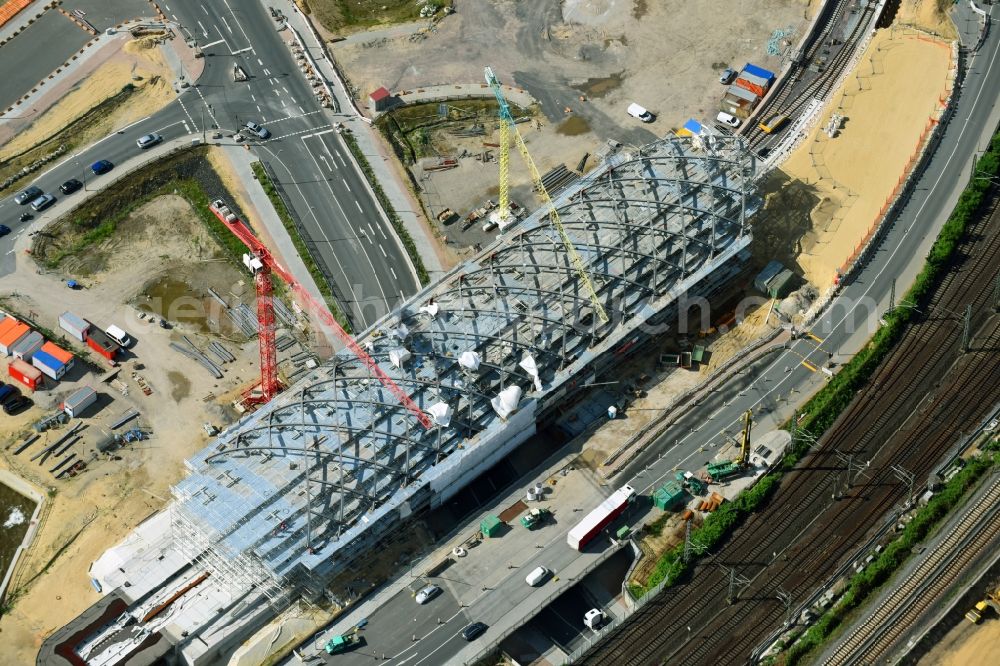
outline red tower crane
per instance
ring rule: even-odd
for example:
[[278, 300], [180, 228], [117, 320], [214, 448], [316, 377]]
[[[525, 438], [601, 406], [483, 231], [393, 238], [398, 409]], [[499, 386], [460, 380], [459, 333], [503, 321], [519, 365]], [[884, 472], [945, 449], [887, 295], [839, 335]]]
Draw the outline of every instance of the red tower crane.
[[250, 404], [263, 404], [269, 401], [283, 388], [277, 376], [277, 367], [275, 341], [275, 322], [271, 276], [272, 271], [288, 285], [310, 312], [315, 313], [370, 370], [379, 380], [418, 420], [427, 430], [433, 426], [431, 420], [413, 401], [356, 342], [339, 324], [326, 307], [311, 296], [273, 257], [270, 252], [243, 222], [220, 199], [211, 203], [210, 208], [216, 216], [250, 251], [244, 258], [244, 263], [254, 276], [257, 296], [257, 309], [261, 366], [260, 395], [245, 394], [244, 402]]

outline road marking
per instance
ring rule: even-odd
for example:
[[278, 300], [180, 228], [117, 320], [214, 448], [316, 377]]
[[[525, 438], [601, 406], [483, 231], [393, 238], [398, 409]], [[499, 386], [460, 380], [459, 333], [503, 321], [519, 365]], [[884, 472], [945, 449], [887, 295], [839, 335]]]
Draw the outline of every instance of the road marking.
[[185, 132], [186, 133], [191, 133], [190, 127], [188, 125], [186, 121], [182, 121], [184, 126]]
[[300, 114], [304, 115], [305, 114], [304, 110], [301, 105], [298, 105], [297, 107], [300, 113]]
[[183, 124], [183, 121], [178, 121], [169, 125], [153, 130], [157, 133], [163, 132], [164, 131], [169, 128], [174, 126]]
[[807, 332], [805, 335], [820, 344], [824, 343], [824, 339], [822, 339], [810, 332]]
[[256, 107], [259, 113], [262, 113], [261, 107], [258, 105], [256, 105]]
[[241, 31], [248, 46], [246, 50], [252, 50], [252, 43], [245, 31], [243, 27], [241, 22], [237, 19], [228, 1], [229, 0], [223, 0], [226, 6], [234, 20], [235, 23], [240, 27]]
[[208, 32], [207, 30], [201, 22], [200, 20], [196, 22], [198, 23], [198, 24], [201, 29], [204, 36], [206, 39], [208, 36]]
[[219, 44], [221, 43], [225, 43], [225, 39], [220, 39], [205, 45], [201, 46], [201, 49], [204, 50]]
[[165, 8], [168, 12], [171, 11], [171, 10], [168, 5], [167, 6], [165, 2], [164, 5]]
[[394, 279], [398, 279], [393, 267], [391, 265], [390, 267], [390, 271]]
[[[321, 159], [328, 170], [332, 171], [332, 169], [325, 156], [324, 155], [320, 155], [320, 159]], [[322, 177], [322, 174], [319, 176]]]
[[342, 181], [347, 188], [350, 193], [351, 191], [351, 189], [348, 184], [345, 178], [342, 177]]
[[384, 258], [387, 258], [387, 254], [384, 249], [381, 243], [379, 246], [378, 246]]
[[215, 117], [213, 108], [208, 104], [201, 91], [199, 86], [194, 88], [208, 111], [210, 117], [214, 126], [219, 128], [219, 124], [216, 117]]
[[252, 101], [256, 102], [256, 98], [254, 94], [251, 92], [250, 94]]
[[359, 211], [363, 213], [363, 210], [359, 202], [355, 199], [354, 201]]
[[258, 57], [257, 60], [259, 66], [263, 67], [263, 63], [262, 59]]
[[233, 31], [232, 29], [226, 20], [225, 17], [220, 15], [220, 18], [226, 27], [229, 32], [232, 33]]
[[[281, 104], [282, 108], [285, 108], [286, 104], [286, 102], [283, 98], [281, 101]], [[291, 117], [290, 115], [289, 117]]]
[[282, 88], [286, 94], [290, 94], [286, 87], [282, 86]]
[[[181, 98], [178, 96], [177, 100], [188, 119], [193, 127], [194, 126], [197, 132], [197, 126], [194, 122], [193, 119], [188, 111]], [[189, 125], [185, 124], [185, 129], [188, 130], [188, 126]]]
[[813, 372], [817, 372], [818, 368], [806, 360], [802, 360], [800, 364]]
[[374, 229], [371, 224], [370, 222], [368, 223], [367, 224], [368, 227], [373, 237], [374, 233]]
[[254, 48], [250, 47], [245, 47], [245, 48], [235, 51], [231, 51], [231, 55], [237, 55], [241, 54], [245, 52], [252, 52]]
[[266, 76], [270, 76], [271, 73], [270, 70], [265, 67], [263, 70], [263, 71]]
[[209, 13], [203, 3], [200, 6], [203, 12], [207, 15], [209, 15]]

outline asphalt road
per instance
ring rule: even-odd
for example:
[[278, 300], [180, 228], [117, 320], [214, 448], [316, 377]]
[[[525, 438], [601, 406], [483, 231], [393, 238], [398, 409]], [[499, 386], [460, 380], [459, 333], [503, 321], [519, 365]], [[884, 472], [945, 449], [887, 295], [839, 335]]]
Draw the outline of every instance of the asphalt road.
[[[612, 486], [629, 484], [646, 496], [673, 476], [675, 468], [695, 470], [710, 460], [723, 442], [722, 429], [734, 434], [739, 430], [741, 416], [747, 409], [753, 410], [758, 432], [764, 432], [787, 419], [797, 405], [825, 383], [824, 365], [845, 363], [878, 326], [878, 318], [888, 308], [891, 285], [895, 278], [900, 296], [922, 266], [924, 257], [969, 177], [969, 159], [985, 145], [1000, 119], [997, 92], [1000, 88], [1000, 37], [994, 29], [967, 70], [954, 114], [928, 166], [920, 176], [912, 195], [872, 260], [836, 298], [823, 317], [780, 353], [769, 355], [688, 412], [656, 442], [645, 449], [613, 479]], [[412, 643], [411, 632], [390, 632], [410, 613], [409, 600], [395, 600], [368, 614], [369, 627], [379, 627], [381, 631], [365, 630], [374, 649], [394, 657], [396, 664], [444, 663], [457, 656], [466, 643], [454, 637], [465, 621], [478, 620], [494, 625], [499, 621], [520, 623], [524, 620], [503, 616], [530, 592], [522, 579], [526, 565], [508, 577], [500, 587], [485, 592], [469, 607], [467, 616]], [[540, 550], [530, 561], [560, 570], [580, 555], [566, 546], [564, 535], [572, 525], [566, 525], [544, 550]], [[477, 640], [484, 646], [496, 638], [496, 629]], [[960, 327], [956, 325], [955, 352], [959, 344]], [[967, 40], [969, 28], [959, 23]]]
[[3, 83], [0, 87], [0, 109], [6, 109], [67, 60], [93, 36], [56, 11], [48, 10], [37, 20], [0, 48], [0, 69], [3, 73]]
[[[204, 72], [195, 84], [182, 90], [178, 98], [156, 113], [108, 136], [56, 165], [30, 182], [62, 199], [57, 186], [69, 178], [86, 179], [88, 188], [100, 187], [101, 177], [89, 173], [89, 165], [102, 158], [119, 164], [139, 151], [135, 139], [151, 131], [167, 139], [210, 136], [216, 126], [228, 137], [249, 120], [263, 124], [273, 135], [268, 139], [248, 142], [253, 153], [271, 165], [294, 213], [313, 242], [316, 257], [357, 330], [363, 329], [417, 291], [420, 286], [404, 249], [374, 200], [347, 147], [332, 126], [335, 115], [321, 108], [283, 41], [275, 23], [261, 3], [220, 0], [183, 3], [169, 0], [160, 5], [170, 19], [179, 22], [184, 33], [197, 41], [206, 55]], [[0, 240], [0, 276], [13, 269], [12, 240], [23, 226], [17, 218], [25, 209], [8, 198], [0, 203], [0, 222], [11, 227], [16, 233]], [[240, 64], [251, 77], [248, 82], [233, 82], [233, 64]]]

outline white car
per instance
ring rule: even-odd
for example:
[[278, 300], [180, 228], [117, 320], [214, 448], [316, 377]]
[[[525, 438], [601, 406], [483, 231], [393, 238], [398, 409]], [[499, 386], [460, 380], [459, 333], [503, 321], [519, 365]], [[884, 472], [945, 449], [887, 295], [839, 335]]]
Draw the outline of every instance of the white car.
[[142, 150], [162, 142], [163, 136], [153, 133], [140, 136], [136, 141], [137, 146]]
[[530, 573], [527, 576], [525, 580], [528, 585], [533, 587], [541, 584], [550, 577], [550, 572], [545, 566], [539, 566]]
[[741, 123], [740, 119], [728, 113], [724, 112], [719, 112], [716, 120], [731, 127], [735, 128], [739, 127], [740, 123]]

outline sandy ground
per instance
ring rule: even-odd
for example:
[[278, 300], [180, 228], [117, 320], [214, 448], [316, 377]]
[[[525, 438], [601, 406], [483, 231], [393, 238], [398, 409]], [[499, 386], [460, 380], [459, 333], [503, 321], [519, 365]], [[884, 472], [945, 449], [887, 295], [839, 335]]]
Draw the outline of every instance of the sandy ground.
[[[767, 254], [785, 261], [796, 260], [805, 278], [821, 289], [830, 285], [836, 272], [864, 238], [913, 157], [918, 141], [948, 94], [951, 44], [908, 30], [879, 30], [855, 71], [835, 94], [812, 133], [764, 185], [768, 198], [767, 212], [760, 220], [761, 244], [771, 237], [775, 246], [765, 248]], [[842, 114], [846, 120], [838, 137], [831, 139], [823, 130], [832, 113]], [[802, 212], [812, 210], [808, 218]]]
[[114, 48], [106, 47], [93, 56], [98, 63], [92, 71], [81, 71], [79, 79], [62, 93], [61, 99], [24, 130], [18, 131], [12, 138], [9, 131], [0, 131], [0, 141], [8, 141], [0, 150], [0, 161], [29, 148], [64, 128], [101, 101], [119, 92], [126, 84], [133, 83], [140, 91], [101, 122], [96, 124], [78, 139], [81, 146], [107, 134], [115, 127], [130, 123], [153, 113], [174, 99], [175, 95], [172, 85], [174, 74], [167, 64], [160, 47], [153, 47], [148, 40], [116, 40]]
[[947, 13], [950, 7], [954, 4], [952, 0], [901, 0], [895, 23], [899, 25], [911, 25], [933, 33], [949, 40], [957, 38], [957, 31]]
[[[490, 65], [502, 82], [522, 86], [540, 102], [541, 131], [521, 129], [541, 173], [561, 163], [574, 169], [584, 153], [594, 154], [609, 138], [639, 146], [666, 134], [690, 117], [713, 118], [723, 91], [717, 73], [727, 66], [742, 66], [747, 60], [778, 71], [783, 59], [766, 55], [767, 42], [774, 30], [792, 28], [791, 44], [800, 40], [816, 3], [805, 0], [713, 0], [697, 3], [674, 0], [636, 3], [624, 0], [541, 0], [532, 3], [459, 1], [456, 14], [443, 19], [424, 39], [373, 36], [372, 40], [331, 44], [333, 54], [364, 102], [371, 91], [383, 85], [396, 92], [430, 85], [483, 82], [483, 66]], [[453, 203], [448, 195], [436, 198], [462, 215], [496, 190], [496, 163], [484, 167], [468, 158], [469, 168], [435, 174], [426, 203], [436, 207], [434, 191], [459, 194]], [[630, 101], [637, 101], [659, 115], [656, 122], [647, 126], [624, 113]], [[511, 186], [526, 190], [530, 178], [518, 155], [512, 158]], [[578, 134], [560, 134], [556, 129], [569, 117], [577, 118]]]
[[1000, 621], [993, 615], [977, 626], [973, 625], [964, 620], [944, 637], [938, 645], [918, 661], [918, 666], [960, 666], [996, 664], [1000, 650]]
[[[132, 360], [124, 361], [123, 378], [138, 367], [155, 391], [145, 397], [132, 382], [128, 398], [105, 386], [98, 390], [114, 397], [114, 402], [93, 417], [94, 423], [104, 423], [130, 406], [136, 406], [154, 433], [151, 440], [122, 452], [120, 461], [92, 462], [86, 473], [72, 480], [56, 482], [24, 454], [14, 458], [9, 451], [0, 454], [0, 464], [43, 488], [57, 488], [36, 540], [16, 578], [14, 587], [27, 588], [3, 621], [4, 663], [32, 663], [42, 638], [99, 598], [86, 576], [92, 561], [149, 515], [164, 505], [171, 485], [184, 476], [183, 460], [202, 447], [208, 438], [200, 424], [210, 422], [222, 428], [230, 422], [233, 414], [221, 406], [223, 396], [256, 375], [257, 344], [225, 344], [239, 359], [227, 367], [227, 376], [220, 382], [167, 346], [185, 332], [197, 342], [204, 340], [182, 325], [171, 332], [138, 320], [136, 308], [121, 305], [133, 299], [155, 275], [201, 266], [209, 269], [196, 271], [202, 276], [228, 269], [233, 279], [242, 278], [234, 267], [213, 260], [200, 226], [183, 200], [169, 195], [136, 210], [127, 243], [120, 243], [105, 269], [88, 278], [88, 288], [72, 293], [71, 309], [98, 322], [118, 322], [137, 339]], [[67, 292], [59, 274], [37, 273], [35, 264], [23, 257], [28, 238], [22, 238], [17, 249], [21, 255], [16, 272], [4, 278], [0, 294], [24, 310], [33, 310], [40, 324], [57, 330], [57, 315], [67, 307]], [[0, 443], [5, 445], [41, 411], [37, 409], [15, 420], [4, 419]], [[39, 393], [35, 402], [55, 404], [54, 396]], [[95, 376], [85, 374], [80, 383], [97, 384]], [[64, 550], [50, 567], [46, 565], [64, 546]], [[169, 225], [175, 233], [164, 233], [163, 225]]]

